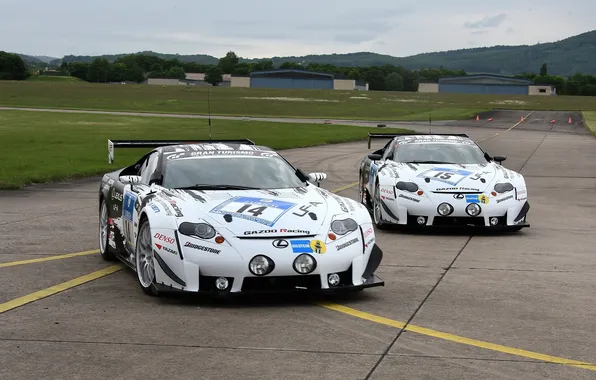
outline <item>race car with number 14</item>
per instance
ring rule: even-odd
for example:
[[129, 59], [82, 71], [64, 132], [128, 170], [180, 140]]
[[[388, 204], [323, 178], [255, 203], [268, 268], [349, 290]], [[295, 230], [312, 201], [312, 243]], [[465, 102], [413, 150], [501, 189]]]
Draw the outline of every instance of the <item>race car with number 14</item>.
[[390, 225], [430, 227], [439, 226], [470, 226], [487, 229], [511, 230], [516, 231], [528, 226], [527, 217], [530, 207], [526, 182], [521, 174], [506, 168], [501, 163], [507, 158], [503, 156], [490, 156], [465, 134], [431, 134], [427, 135], [369, 134], [369, 149], [372, 138], [389, 139], [385, 146], [364, 157], [361, 162], [359, 173], [359, 200], [371, 211], [374, 223], [379, 228]]
[[372, 220], [365, 207], [352, 200], [320, 188], [317, 184], [327, 177], [324, 173], [304, 174], [271, 148], [256, 145], [250, 140], [197, 141], [193, 142], [108, 140], [109, 162], [114, 162], [114, 147], [149, 147], [154, 148], [132, 165], [104, 174], [98, 192], [100, 252], [106, 260], [120, 260], [136, 272], [140, 286], [146, 294], [156, 295], [163, 291], [178, 291], [228, 295], [252, 292], [330, 292], [344, 290], [357, 290], [385, 284], [374, 273], [382, 259], [382, 251], [376, 244]]

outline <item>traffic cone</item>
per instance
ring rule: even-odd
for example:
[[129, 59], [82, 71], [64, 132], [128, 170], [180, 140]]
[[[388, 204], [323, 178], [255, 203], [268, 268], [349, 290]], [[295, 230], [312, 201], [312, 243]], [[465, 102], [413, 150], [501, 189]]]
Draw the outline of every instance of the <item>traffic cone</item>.
[[520, 123], [523, 123], [524, 122], [524, 118], [523, 114], [520, 118]]
[[494, 119], [491, 117], [487, 120], [490, 122]]
[[480, 120], [479, 115], [477, 115], [476, 120], [479, 121]]
[[571, 117], [569, 117], [568, 122], [568, 124], [572, 124], [573, 123]]
[[552, 124], [556, 123], [556, 119], [554, 119], [550, 121], [552, 122], [550, 123], [554, 123]]

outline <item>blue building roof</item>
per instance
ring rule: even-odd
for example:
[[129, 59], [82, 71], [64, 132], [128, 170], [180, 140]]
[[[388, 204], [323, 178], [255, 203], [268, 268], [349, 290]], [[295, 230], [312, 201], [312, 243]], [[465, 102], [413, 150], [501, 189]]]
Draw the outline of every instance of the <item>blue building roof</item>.
[[443, 83], [455, 81], [461, 82], [473, 79], [494, 79], [501, 80], [513, 84], [530, 85], [534, 83], [529, 80], [500, 75], [484, 74], [479, 74], [477, 75], [473, 75], [453, 77], [449, 77], [439, 78], [438, 82]]

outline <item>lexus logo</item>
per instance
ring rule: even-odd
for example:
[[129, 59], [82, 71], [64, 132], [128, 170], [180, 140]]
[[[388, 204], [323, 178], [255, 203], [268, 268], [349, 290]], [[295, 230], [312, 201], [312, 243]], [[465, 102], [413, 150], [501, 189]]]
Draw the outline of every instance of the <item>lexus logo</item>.
[[277, 239], [272, 242], [273, 247], [280, 248], [280, 249], [288, 247], [288, 242], [285, 240], [281, 239]]
[[453, 197], [456, 199], [463, 199], [464, 197], [464, 195], [460, 193], [456, 194], [455, 193]]

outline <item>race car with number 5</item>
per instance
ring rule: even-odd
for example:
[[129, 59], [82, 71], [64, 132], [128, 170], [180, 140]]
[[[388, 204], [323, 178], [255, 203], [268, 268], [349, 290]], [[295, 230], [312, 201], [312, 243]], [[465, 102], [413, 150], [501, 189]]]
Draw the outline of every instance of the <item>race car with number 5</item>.
[[380, 228], [390, 224], [414, 226], [472, 226], [483, 228], [517, 231], [524, 227], [529, 227], [527, 216], [530, 207], [525, 179], [521, 174], [506, 168], [501, 163], [507, 158], [503, 156], [490, 156], [465, 134], [433, 134], [427, 135], [369, 134], [369, 149], [372, 138], [389, 138], [385, 146], [364, 157], [361, 162], [359, 176], [359, 200], [371, 210], [375, 225]]
[[304, 174], [271, 148], [256, 145], [250, 140], [221, 140], [217, 142], [129, 141], [108, 140], [109, 161], [113, 164], [115, 147], [149, 147], [154, 148], [132, 165], [104, 175], [99, 188], [99, 242], [101, 254], [106, 260], [120, 260], [136, 272], [140, 286], [146, 294], [156, 295], [163, 291], [177, 291], [224, 294], [239, 294], [249, 292], [309, 291], [324, 292], [355, 290], [384, 285], [383, 281], [374, 274], [382, 258], [382, 251], [376, 244], [372, 220], [365, 207], [350, 199], [336, 195], [317, 186], [327, 176], [323, 173]]

